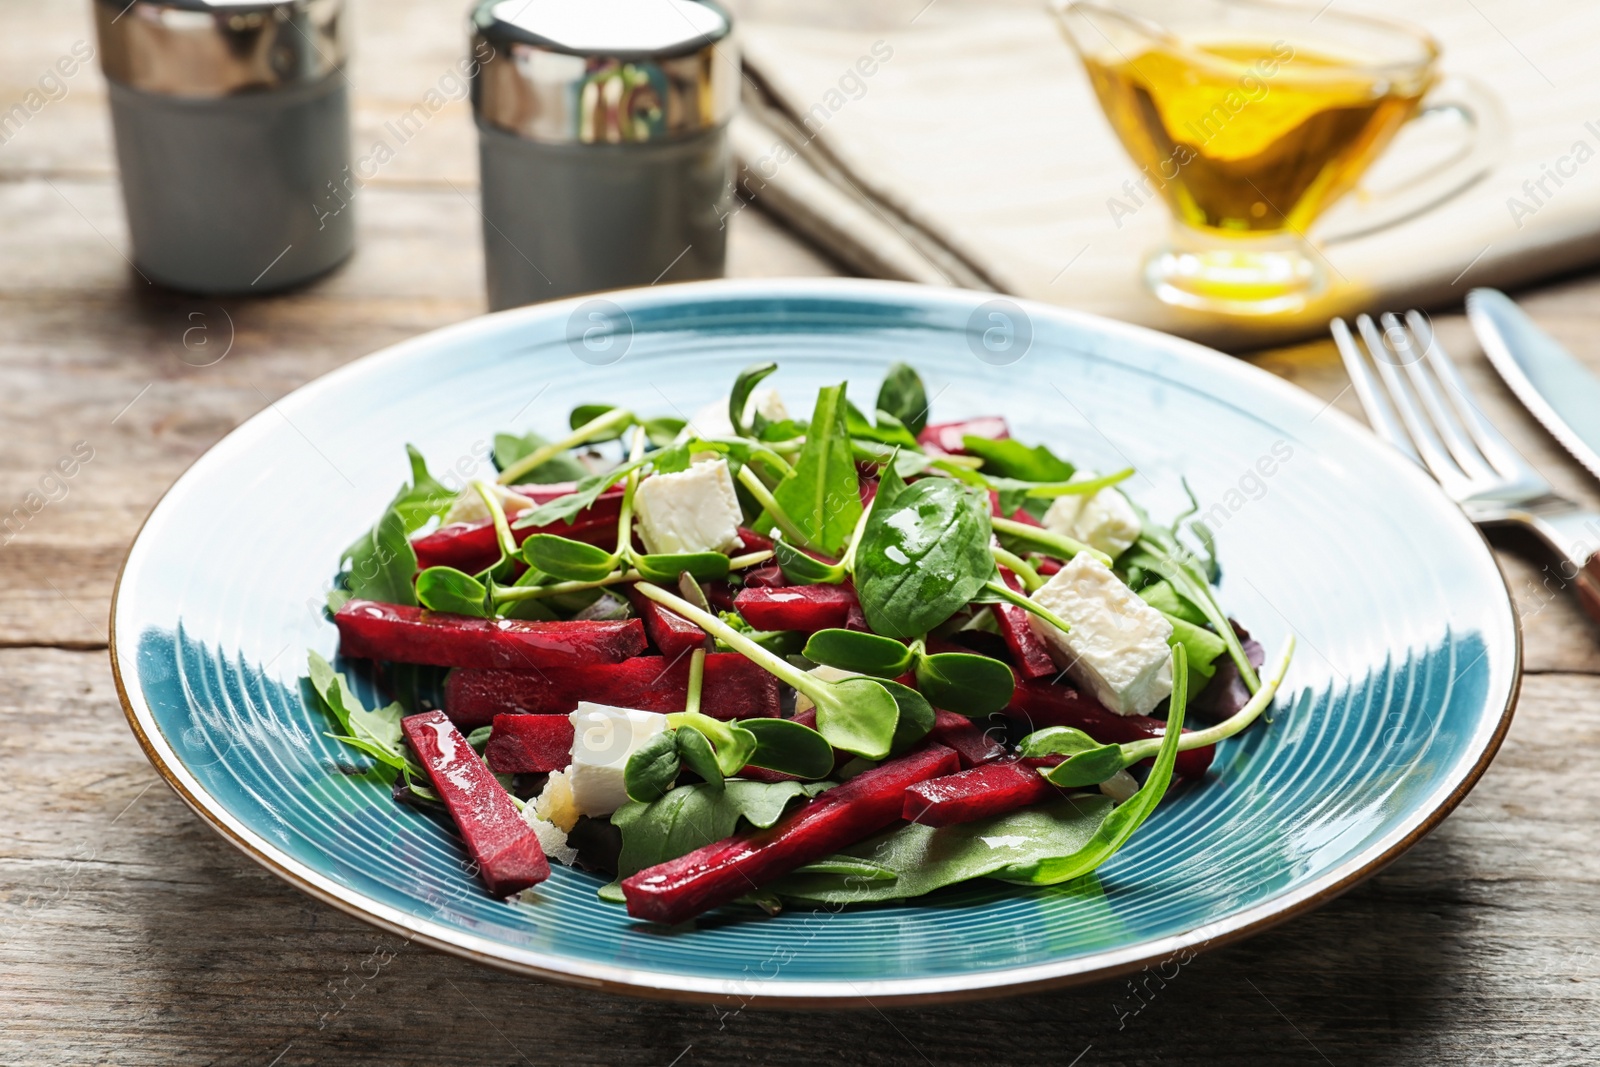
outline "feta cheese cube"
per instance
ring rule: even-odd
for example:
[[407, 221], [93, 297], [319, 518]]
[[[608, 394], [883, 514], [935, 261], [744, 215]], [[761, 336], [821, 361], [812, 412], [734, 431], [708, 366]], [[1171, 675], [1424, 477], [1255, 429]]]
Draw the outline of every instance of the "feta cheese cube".
[[[696, 412], [679, 436], [679, 440], [687, 440], [691, 435], [703, 438], [733, 437], [736, 432], [729, 417], [730, 396], [724, 396], [720, 400], [707, 404]], [[746, 403], [744, 418], [748, 426], [757, 412], [770, 421], [782, 421], [790, 417], [778, 391], [769, 387], [757, 387], [750, 395]]]
[[574, 807], [578, 813], [591, 816], [609, 815], [629, 800], [623, 779], [628, 757], [647, 741], [668, 729], [667, 716], [657, 713], [613, 707], [584, 701], [569, 717], [574, 727], [572, 762], [567, 772]]
[[743, 545], [737, 530], [743, 517], [726, 459], [696, 461], [685, 471], [651, 475], [639, 484], [635, 497], [635, 508], [639, 532], [647, 549], [652, 553], [733, 552]]
[[1030, 613], [1029, 624], [1046, 644], [1057, 665], [1108, 709], [1120, 715], [1147, 714], [1172, 691], [1169, 644], [1173, 628], [1165, 617], [1146, 603], [1102, 563], [1083, 552], [1031, 594], [1031, 599], [1060, 617], [1072, 628], [1069, 633]]
[[[1142, 531], [1140, 518], [1127, 498], [1116, 488], [1109, 486], [1091, 494], [1058, 496], [1044, 514], [1043, 523], [1047, 528], [1105, 553], [1114, 559], [1134, 543]], [[1091, 472], [1077, 472], [1072, 481], [1086, 481], [1099, 477]]]
[[[456, 497], [443, 520], [444, 523], [470, 522], [474, 523], [488, 521], [491, 516], [480, 494], [473, 487], [469, 486]], [[534, 501], [499, 485], [491, 485], [491, 489], [509, 519], [534, 506]]]

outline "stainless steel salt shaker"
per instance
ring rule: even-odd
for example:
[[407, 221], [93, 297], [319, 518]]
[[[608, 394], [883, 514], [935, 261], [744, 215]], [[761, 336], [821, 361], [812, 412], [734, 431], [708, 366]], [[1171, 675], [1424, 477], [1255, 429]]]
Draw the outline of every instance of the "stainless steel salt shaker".
[[341, 68], [346, 56], [344, 0], [93, 0], [103, 70], [107, 77], [115, 143], [136, 265], [149, 279], [178, 289], [215, 294], [262, 292], [294, 285], [321, 274], [342, 261], [354, 247], [348, 85]]
[[494, 310], [586, 291], [722, 276], [726, 257], [726, 221], [732, 196], [732, 163], [725, 130], [739, 99], [739, 61], [728, 12], [708, 0], [483, 0], [473, 11], [473, 105], [479, 133], [484, 243], [489, 302]]

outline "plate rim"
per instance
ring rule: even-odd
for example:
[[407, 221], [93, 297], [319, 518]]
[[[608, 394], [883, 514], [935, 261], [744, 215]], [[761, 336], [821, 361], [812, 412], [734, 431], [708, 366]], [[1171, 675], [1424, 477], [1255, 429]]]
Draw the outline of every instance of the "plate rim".
[[[1302, 887], [1209, 923], [1155, 940], [1066, 960], [929, 977], [865, 980], [722, 979], [578, 960], [511, 946], [409, 914], [342, 887], [300, 863], [226, 810], [191, 774], [161, 732], [142, 693], [129, 693], [122, 671], [117, 625], [124, 579], [141, 546], [145, 529], [167, 501], [223, 444], [273, 413], [281, 397], [239, 424], [205, 450], [164, 491], [142, 521], [119, 567], [110, 605], [108, 648], [115, 688], [127, 722], [148, 761], [173, 791], [226, 841], [285, 882], [359, 920], [430, 947], [495, 968], [581, 988], [663, 1001], [780, 1009], [845, 1009], [880, 1000], [904, 1006], [989, 999], [1092, 983], [1131, 973], [1184, 951], [1205, 951], [1237, 942], [1320, 907], [1383, 869], [1442, 823], [1476, 785], [1500, 749], [1513, 718], [1523, 679], [1523, 636], [1509, 587], [1482, 532], [1450, 501], [1450, 519], [1469, 530], [1506, 595], [1500, 602], [1512, 641], [1511, 676], [1495, 726], [1464, 775], [1438, 791], [1390, 833], [1349, 860]], [[1260, 367], [1208, 347], [1161, 331], [1086, 312], [975, 290], [861, 278], [723, 279], [605, 292], [606, 300], [665, 305], [729, 296], [871, 299], [920, 307], [1006, 299], [1030, 314], [1155, 344], [1228, 374], [1252, 379], [1292, 407], [1307, 407], [1315, 397]], [[557, 316], [597, 297], [587, 294], [473, 317], [419, 334], [356, 358], [292, 390], [288, 396], [320, 392], [379, 363], [481, 331], [488, 324]], [[1427, 493], [1448, 502], [1434, 480], [1392, 448], [1389, 461]], [[1317, 417], [1331, 416], [1348, 431], [1371, 434], [1365, 426], [1329, 405]]]

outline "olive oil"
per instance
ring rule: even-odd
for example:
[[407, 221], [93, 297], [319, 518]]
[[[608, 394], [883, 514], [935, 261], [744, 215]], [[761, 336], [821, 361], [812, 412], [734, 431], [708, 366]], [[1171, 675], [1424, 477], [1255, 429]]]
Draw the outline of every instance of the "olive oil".
[[1245, 236], [1288, 230], [1300, 234], [1333, 202], [1347, 192], [1416, 110], [1432, 79], [1403, 76], [1278, 42], [1158, 43], [1135, 54], [1085, 57], [1086, 67], [1106, 115], [1126, 148], [1181, 223], [1194, 228]]

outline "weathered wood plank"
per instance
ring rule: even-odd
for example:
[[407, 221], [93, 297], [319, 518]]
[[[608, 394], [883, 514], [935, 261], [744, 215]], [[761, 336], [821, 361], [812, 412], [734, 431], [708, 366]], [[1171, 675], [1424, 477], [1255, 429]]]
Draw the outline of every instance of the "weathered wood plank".
[[1600, 806], [1589, 784], [1600, 776], [1600, 683], [1583, 675], [1532, 676], [1504, 753], [1460, 810], [1391, 869], [1329, 906], [1245, 943], [1132, 979], [993, 1003], [822, 1015], [659, 1005], [541, 984], [402, 943], [293, 891], [223, 843], [157, 780], [125, 728], [100, 654], [45, 650], [0, 650], [0, 780], [7, 781], [9, 823], [0, 854], [0, 1063], [206, 1064], [403, 1063], [716, 1063], [1067, 1063], [1091, 1045], [1083, 1064], [1214, 1063], [1358, 1063], [1570, 1064], [1600, 1042], [1600, 863], [1589, 840]]

